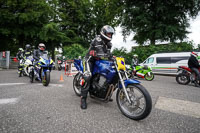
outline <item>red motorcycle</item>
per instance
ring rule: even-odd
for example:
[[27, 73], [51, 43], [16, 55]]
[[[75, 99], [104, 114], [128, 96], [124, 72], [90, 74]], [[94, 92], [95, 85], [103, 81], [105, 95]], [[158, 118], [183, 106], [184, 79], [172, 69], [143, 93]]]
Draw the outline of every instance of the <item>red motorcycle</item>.
[[[196, 78], [196, 74], [189, 68], [186, 66], [179, 66], [178, 69], [178, 76], [177, 74], [176, 79], [177, 83], [184, 85], [186, 85], [190, 83], [191, 81], [191, 83], [195, 83]], [[197, 81], [199, 85], [200, 85], [200, 82], [198, 81]], [[200, 69], [199, 70], [200, 72]]]

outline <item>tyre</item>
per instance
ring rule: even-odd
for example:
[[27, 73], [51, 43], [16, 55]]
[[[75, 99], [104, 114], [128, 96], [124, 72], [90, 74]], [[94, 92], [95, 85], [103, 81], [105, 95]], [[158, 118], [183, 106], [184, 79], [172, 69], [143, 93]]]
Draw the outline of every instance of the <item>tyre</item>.
[[184, 73], [179, 73], [176, 77], [177, 84], [178, 83], [184, 85], [185, 85], [189, 84], [190, 80], [190, 78], [188, 74]]
[[126, 89], [128, 94], [131, 101], [131, 103], [129, 103], [127, 99], [123, 90], [124, 89], [118, 89], [116, 96], [116, 98], [117, 104], [119, 108], [122, 113], [122, 114], [131, 119], [136, 120], [141, 120], [147, 117], [150, 113], [152, 109], [152, 100], [150, 95], [148, 92], [142, 85], [138, 84], [130, 84], [132, 85], [128, 85]]
[[154, 75], [151, 71], [149, 74], [147, 72], [144, 77], [147, 81], [152, 81], [154, 79]]
[[26, 71], [21, 72], [23, 73], [23, 76], [29, 76], [24, 72]]
[[34, 69], [32, 67], [31, 70], [29, 74], [31, 84], [32, 82], [33, 84], [34, 78]]
[[50, 82], [50, 71], [46, 71], [44, 74], [43, 79], [42, 77], [42, 82], [44, 86], [48, 86]]
[[19, 75], [19, 77], [22, 77], [22, 70], [20, 70]]
[[133, 71], [132, 70], [128, 70], [127, 73], [128, 78], [132, 79], [133, 77], [134, 79]]
[[81, 96], [81, 88], [80, 81], [81, 73], [77, 73], [74, 78], [73, 81], [73, 87], [74, 91], [77, 96]]

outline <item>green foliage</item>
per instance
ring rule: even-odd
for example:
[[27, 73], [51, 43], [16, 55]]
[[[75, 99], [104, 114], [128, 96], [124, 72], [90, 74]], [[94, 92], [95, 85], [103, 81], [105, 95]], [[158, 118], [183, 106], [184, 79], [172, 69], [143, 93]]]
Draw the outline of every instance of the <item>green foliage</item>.
[[67, 59], [73, 59], [78, 58], [78, 56], [84, 57], [86, 55], [87, 51], [88, 50], [79, 44], [75, 44], [68, 46], [64, 46], [63, 49], [63, 54], [66, 58]]
[[182, 40], [186, 38], [186, 34], [189, 33], [187, 29], [189, 25], [188, 20], [189, 22], [189, 17], [191, 17], [195, 18], [200, 10], [200, 7], [199, 0], [188, 0], [190, 1], [182, 0], [166, 0], [168, 1], [162, 0], [148, 0], [144, 1], [138, 0], [126, 0], [123, 5], [124, 9], [124, 13], [121, 15], [121, 19], [118, 21], [121, 21], [121, 25], [123, 28], [123, 34], [126, 35], [130, 34], [130, 32], [135, 32], [134, 38], [133, 39], [138, 43], [142, 45], [146, 42], [150, 42], [150, 44], [155, 44], [157, 40], [158, 41], [167, 41], [174, 42], [177, 40]]
[[35, 43], [40, 41], [39, 34], [44, 25], [48, 23], [50, 18], [50, 14], [52, 14], [52, 11], [49, 5], [43, 0], [1, 0], [0, 3], [0, 40], [1, 44], [0, 51], [3, 50], [10, 50], [12, 54], [18, 52], [16, 51], [19, 47], [23, 47], [28, 43], [33, 45]]

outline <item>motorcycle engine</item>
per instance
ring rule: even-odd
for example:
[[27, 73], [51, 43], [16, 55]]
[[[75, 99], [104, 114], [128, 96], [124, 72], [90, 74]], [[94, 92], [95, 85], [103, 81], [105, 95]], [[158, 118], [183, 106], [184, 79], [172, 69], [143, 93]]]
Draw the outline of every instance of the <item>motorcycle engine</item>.
[[95, 75], [93, 78], [92, 85], [92, 89], [90, 90], [92, 94], [96, 96], [97, 97], [101, 98], [105, 98], [107, 93], [108, 84], [106, 82], [106, 78], [104, 76], [97, 74], [99, 75]]

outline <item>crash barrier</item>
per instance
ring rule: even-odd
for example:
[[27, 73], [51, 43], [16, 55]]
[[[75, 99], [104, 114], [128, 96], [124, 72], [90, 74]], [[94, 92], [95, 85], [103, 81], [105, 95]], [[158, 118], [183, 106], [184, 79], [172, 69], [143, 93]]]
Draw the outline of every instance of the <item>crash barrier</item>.
[[18, 68], [19, 60], [18, 62], [17, 57], [12, 57], [11, 55], [10, 60], [9, 68], [11, 69], [15, 69]]
[[69, 76], [73, 76], [77, 74], [78, 72], [75, 66], [74, 65], [74, 60], [66, 60], [65, 63], [65, 75]]

